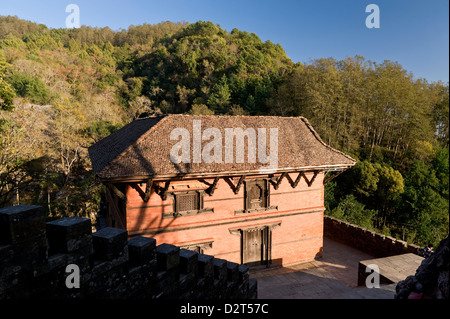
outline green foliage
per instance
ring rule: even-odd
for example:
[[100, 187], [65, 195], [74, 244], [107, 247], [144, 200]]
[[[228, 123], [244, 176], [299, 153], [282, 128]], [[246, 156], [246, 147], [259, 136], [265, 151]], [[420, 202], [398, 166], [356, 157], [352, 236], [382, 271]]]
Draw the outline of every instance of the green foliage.
[[449, 147], [448, 147], [438, 149], [435, 156], [431, 162], [432, 167], [435, 172], [436, 176], [439, 181], [437, 189], [442, 197], [449, 199]]
[[[135, 63], [134, 74], [148, 78], [149, 86], [143, 93], [152, 97], [155, 103], [163, 109], [168, 103], [171, 112], [184, 112], [194, 104], [207, 104], [209, 108], [220, 114], [229, 113], [231, 105], [239, 105], [253, 114], [267, 112], [267, 102], [272, 93], [272, 89], [280, 82], [281, 74], [292, 68], [293, 64], [287, 57], [281, 47], [268, 42], [264, 43], [255, 35], [235, 30], [229, 33], [210, 22], [199, 21], [184, 28], [161, 40], [146, 54], [138, 54]], [[180, 87], [189, 90], [195, 90], [184, 100], [176, 90]], [[164, 94], [153, 95], [155, 89], [161, 90]]]
[[119, 124], [114, 124], [110, 121], [102, 120], [93, 123], [84, 130], [90, 137], [96, 141], [97, 141], [109, 135], [120, 128], [122, 126]]
[[215, 112], [220, 113], [226, 113], [230, 104], [231, 93], [227, 81], [227, 77], [226, 79], [225, 74], [220, 80], [220, 81], [213, 86], [212, 91], [208, 99], [208, 104]]
[[193, 115], [214, 115], [214, 111], [210, 110], [207, 105], [203, 104], [194, 104], [188, 114]]
[[400, 222], [408, 224], [411, 232], [414, 232], [417, 239], [421, 244], [425, 244], [429, 242], [436, 244], [448, 234], [449, 228], [449, 217], [448, 212], [449, 208], [448, 193], [448, 149], [440, 151], [433, 160], [433, 165], [431, 166], [421, 161], [415, 161], [405, 179], [405, 192], [402, 196], [401, 204], [399, 208]]
[[376, 211], [372, 210], [366, 209], [364, 205], [360, 203], [356, 200], [355, 196], [351, 195], [347, 195], [340, 201], [337, 207], [330, 211], [329, 215], [356, 225], [369, 229], [373, 229], [373, 222], [376, 215]]
[[389, 166], [376, 163], [372, 163], [368, 161], [360, 161], [345, 174], [340, 180], [340, 186], [345, 189], [344, 193], [346, 193], [350, 190], [359, 198], [371, 202], [373, 206], [378, 206], [379, 209], [384, 201], [391, 201], [396, 199], [404, 190], [403, 176], [400, 172]]
[[3, 60], [1, 54], [0, 56], [0, 110], [12, 110], [13, 108], [13, 100], [15, 96], [14, 90], [13, 89], [8, 82], [4, 80], [8, 67], [8, 64]]
[[432, 112], [435, 125], [437, 129], [437, 139], [440, 144], [444, 147], [449, 145], [449, 86], [438, 83], [434, 87], [437, 92], [437, 100]]
[[30, 99], [34, 103], [43, 105], [49, 103], [50, 99], [50, 92], [42, 81], [38, 78], [25, 73], [14, 72], [7, 80], [15, 90], [17, 95]]
[[307, 117], [326, 143], [336, 148], [351, 154], [357, 154], [363, 151], [365, 159], [379, 161], [382, 154], [384, 162], [392, 162], [393, 165], [406, 168], [415, 159], [425, 154], [427, 142], [432, 145], [436, 137], [436, 128], [438, 128], [438, 140], [444, 143], [448, 137], [448, 86], [441, 83], [429, 83], [422, 79], [416, 79], [397, 63], [385, 61], [381, 64], [366, 60], [360, 56], [339, 61], [332, 58], [315, 60], [310, 64], [298, 67], [282, 81], [270, 103], [280, 106], [271, 110], [276, 114], [287, 116], [296, 116], [301, 115]]

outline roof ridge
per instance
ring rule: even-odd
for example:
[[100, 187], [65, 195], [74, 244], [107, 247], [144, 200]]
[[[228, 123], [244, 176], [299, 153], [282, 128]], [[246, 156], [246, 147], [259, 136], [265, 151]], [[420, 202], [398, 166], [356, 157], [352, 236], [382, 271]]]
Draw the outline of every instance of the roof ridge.
[[300, 117], [300, 118], [305, 124], [308, 129], [312, 132], [314, 137], [324, 146], [328, 149], [338, 154], [342, 155], [347, 158], [356, 163], [356, 160], [351, 157], [343, 152], [336, 149], [327, 144], [321, 139], [319, 135], [312, 126], [309, 122], [305, 117]]
[[206, 117], [210, 118], [225, 117], [237, 117], [258, 118], [271, 118], [288, 119], [292, 119], [305, 118], [302, 116], [287, 116], [267, 115], [228, 115], [224, 114], [216, 115], [206, 115], [200, 114], [196, 115], [188, 114], [180, 114], [175, 113], [171, 114], [165, 114], [166, 116], [173, 117], [179, 116], [190, 117]]
[[101, 171], [104, 171], [108, 169], [114, 161], [119, 159], [121, 158], [130, 152], [134, 145], [138, 144], [138, 143], [144, 139], [144, 137], [148, 135], [157, 126], [163, 121], [168, 118], [167, 114], [157, 115], [159, 116], [150, 117], [140, 118], [133, 121], [128, 124], [128, 125], [136, 121], [152, 119], [154, 119], [159, 117], [162, 118], [136, 140], [135, 142], [131, 144], [123, 151], [111, 160]]

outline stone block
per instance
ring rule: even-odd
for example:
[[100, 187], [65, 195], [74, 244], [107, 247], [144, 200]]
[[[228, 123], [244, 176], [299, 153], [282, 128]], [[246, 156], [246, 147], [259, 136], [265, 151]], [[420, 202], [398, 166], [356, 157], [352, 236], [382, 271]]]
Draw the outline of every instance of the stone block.
[[214, 276], [214, 267], [213, 263], [214, 257], [209, 255], [202, 254], [198, 254], [198, 273], [199, 277], [203, 277], [208, 278], [208, 277], [213, 278]]
[[99, 260], [106, 260], [108, 261], [122, 256], [128, 251], [127, 242], [128, 235], [126, 230], [119, 229], [117, 228], [107, 227], [96, 232], [92, 234], [93, 241], [94, 253], [94, 257]]
[[214, 257], [209, 255], [202, 254], [198, 254], [198, 279], [197, 286], [200, 290], [195, 293], [197, 299], [198, 298], [205, 299], [203, 298], [211, 297], [209, 292], [214, 283]]
[[237, 283], [239, 280], [239, 264], [231, 262], [227, 262], [226, 264], [227, 270], [227, 281]]
[[180, 248], [176, 246], [163, 243], [165, 244], [158, 245], [156, 248], [157, 263], [157, 267], [159, 271], [167, 271], [179, 267], [180, 255]]
[[249, 281], [248, 293], [247, 298], [252, 299], [257, 299], [257, 280], [252, 278]]
[[198, 270], [198, 253], [196, 252], [185, 249], [180, 249], [180, 272], [184, 274], [193, 273], [196, 275]]
[[0, 246], [6, 246], [6, 257], [9, 262], [14, 265], [14, 269], [18, 267], [23, 270], [31, 269], [41, 262], [45, 262], [47, 258], [47, 246], [45, 226], [45, 216], [40, 206], [18, 205], [20, 206], [7, 207], [0, 210]]
[[17, 206], [8, 207], [0, 209], [0, 245], [11, 244], [18, 244], [30, 241], [31, 240], [40, 240], [45, 239], [45, 217], [41, 207], [39, 206], [19, 205]]
[[249, 268], [247, 265], [243, 264], [241, 264], [238, 269], [239, 275], [239, 281], [240, 283], [244, 283], [248, 282], [249, 278]]
[[151, 238], [139, 236], [133, 238], [128, 241], [129, 261], [131, 267], [142, 265], [149, 262], [155, 258], [156, 239]]
[[70, 253], [78, 250], [82, 250], [87, 254], [92, 253], [92, 236], [91, 238], [92, 231], [90, 219], [78, 217], [68, 217], [46, 223], [47, 235], [49, 246], [49, 254], [64, 253]]
[[214, 268], [214, 278], [221, 281], [224, 280], [226, 280], [227, 276], [227, 261], [222, 259], [216, 258], [215, 257], [213, 262]]

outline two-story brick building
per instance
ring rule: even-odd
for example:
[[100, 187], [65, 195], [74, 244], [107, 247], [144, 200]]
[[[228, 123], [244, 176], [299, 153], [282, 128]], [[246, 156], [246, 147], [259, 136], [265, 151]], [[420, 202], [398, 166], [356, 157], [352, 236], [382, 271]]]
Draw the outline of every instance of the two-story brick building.
[[323, 243], [324, 177], [327, 172], [340, 172], [354, 165], [355, 160], [325, 144], [304, 117], [163, 115], [135, 120], [89, 148], [93, 169], [100, 181], [107, 186], [106, 196], [108, 203], [107, 224], [111, 226], [126, 229], [131, 237], [138, 235], [154, 237], [160, 243], [168, 243], [239, 263], [260, 264], [280, 263], [287, 265], [321, 256]]

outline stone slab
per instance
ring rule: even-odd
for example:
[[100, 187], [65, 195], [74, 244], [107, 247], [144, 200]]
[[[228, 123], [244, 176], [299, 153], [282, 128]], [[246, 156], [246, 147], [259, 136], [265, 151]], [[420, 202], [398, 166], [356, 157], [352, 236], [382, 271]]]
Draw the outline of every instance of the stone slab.
[[358, 281], [359, 285], [364, 285], [365, 279], [371, 272], [366, 272], [366, 268], [370, 265], [375, 265], [378, 267], [380, 274], [380, 279], [382, 283], [396, 283], [404, 279], [409, 276], [414, 275], [417, 269], [425, 258], [411, 253], [410, 253], [386, 257], [359, 261], [359, 266]]

